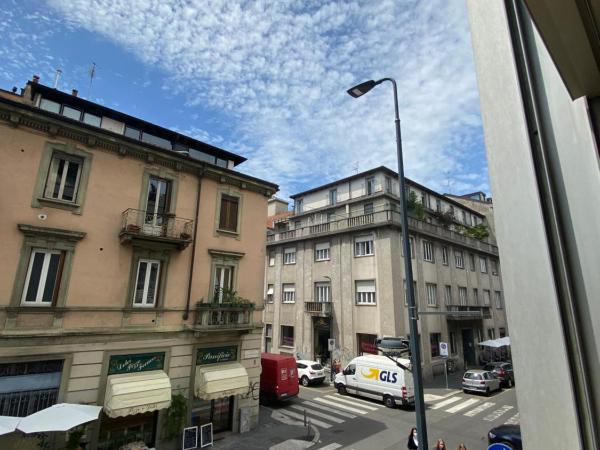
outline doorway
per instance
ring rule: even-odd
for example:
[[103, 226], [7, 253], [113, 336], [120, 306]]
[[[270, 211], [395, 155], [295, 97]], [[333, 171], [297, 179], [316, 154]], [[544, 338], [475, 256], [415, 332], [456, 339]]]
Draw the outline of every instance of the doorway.
[[170, 181], [153, 177], [150, 177], [146, 201], [146, 205], [144, 225], [144, 233], [160, 236], [163, 234], [163, 229], [166, 224], [166, 214], [169, 211]]
[[313, 347], [314, 351], [314, 360], [319, 362], [324, 365], [326, 365], [329, 359], [328, 340], [331, 336], [331, 332], [330, 328], [331, 324], [329, 318], [319, 317], [313, 319], [313, 329], [314, 343]]
[[465, 371], [468, 366], [472, 367], [476, 365], [475, 351], [474, 340], [474, 336], [473, 329], [462, 329], [462, 335], [463, 357], [465, 364]]

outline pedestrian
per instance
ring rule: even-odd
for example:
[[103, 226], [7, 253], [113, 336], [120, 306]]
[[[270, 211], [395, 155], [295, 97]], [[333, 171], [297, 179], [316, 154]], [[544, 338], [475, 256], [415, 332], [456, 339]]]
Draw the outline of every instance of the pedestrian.
[[414, 426], [412, 429], [411, 427], [410, 433], [408, 437], [407, 448], [410, 450], [418, 450], [418, 437], [417, 430]]
[[467, 450], [467, 448], [464, 443], [460, 443], [458, 447], [457, 446], [457, 450]]
[[340, 372], [341, 370], [341, 362], [339, 360], [335, 359], [334, 362], [334, 374], [336, 374]]
[[436, 445], [434, 449], [437, 450], [447, 450], [446, 445], [443, 439], [438, 439]]

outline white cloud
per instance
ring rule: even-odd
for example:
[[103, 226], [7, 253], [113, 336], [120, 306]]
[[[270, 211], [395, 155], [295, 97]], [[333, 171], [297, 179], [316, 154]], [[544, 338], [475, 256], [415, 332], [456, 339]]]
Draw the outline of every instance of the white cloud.
[[392, 76], [398, 80], [406, 172], [408, 176], [435, 189], [444, 190], [450, 173], [465, 190], [487, 189], [478, 102], [464, 0], [448, 1], [336, 1], [326, 2], [228, 1], [120, 0], [48, 0], [49, 4], [67, 20], [70, 28], [81, 27], [103, 35], [132, 52], [146, 64], [163, 68], [171, 88], [175, 85], [191, 109], [202, 104], [228, 115], [233, 123], [233, 136], [210, 142], [241, 153], [250, 159], [239, 168], [253, 175], [279, 183], [284, 195], [350, 174], [356, 162], [361, 170], [384, 164], [396, 168], [393, 105], [390, 84], [384, 84], [357, 101], [346, 95], [345, 90], [364, 79]]

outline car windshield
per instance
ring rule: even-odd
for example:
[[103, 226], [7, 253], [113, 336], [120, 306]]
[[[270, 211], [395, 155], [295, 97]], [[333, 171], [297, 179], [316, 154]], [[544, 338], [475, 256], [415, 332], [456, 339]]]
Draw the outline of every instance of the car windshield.
[[467, 379], [481, 379], [481, 375], [476, 373], [468, 372], [464, 374], [464, 378]]
[[317, 363], [317, 364], [310, 365], [312, 366], [310, 367], [314, 370], [321, 370], [323, 369], [322, 365]]

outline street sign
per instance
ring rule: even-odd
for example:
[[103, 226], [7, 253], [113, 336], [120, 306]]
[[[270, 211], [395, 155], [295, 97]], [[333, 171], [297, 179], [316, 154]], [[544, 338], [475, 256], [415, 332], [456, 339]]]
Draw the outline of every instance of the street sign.
[[332, 352], [335, 348], [335, 339], [331, 338], [329, 338], [328, 341], [328, 351]]
[[495, 443], [488, 446], [487, 450], [513, 450], [513, 448], [512, 447], [502, 443]]
[[445, 342], [440, 342], [439, 344], [439, 348], [440, 356], [447, 357], [449, 356], [448, 348], [448, 344]]

